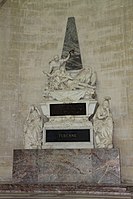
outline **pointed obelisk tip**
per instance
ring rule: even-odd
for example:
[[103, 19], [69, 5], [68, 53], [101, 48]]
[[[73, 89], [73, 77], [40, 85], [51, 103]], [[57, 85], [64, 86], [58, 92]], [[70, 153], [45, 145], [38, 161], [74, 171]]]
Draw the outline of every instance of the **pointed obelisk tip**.
[[77, 30], [75, 21], [75, 17], [68, 17], [68, 19], [67, 23], [65, 36], [63, 48], [62, 53], [62, 57], [65, 57], [73, 48], [74, 52], [73, 50], [74, 53], [71, 53], [71, 57], [69, 59], [66, 63], [65, 68], [66, 66], [66, 70], [78, 70], [82, 68], [82, 62], [81, 57], [79, 44]]
[[68, 20], [75, 20], [75, 17], [68, 17]]

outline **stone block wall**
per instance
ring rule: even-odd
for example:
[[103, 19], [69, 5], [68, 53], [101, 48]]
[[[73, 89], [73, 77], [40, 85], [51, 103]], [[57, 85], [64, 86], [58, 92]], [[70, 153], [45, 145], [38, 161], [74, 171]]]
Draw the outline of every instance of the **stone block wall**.
[[98, 100], [100, 103], [103, 97], [109, 95], [111, 98], [111, 107], [113, 115], [115, 128], [114, 133], [114, 146], [120, 148], [121, 156], [121, 169], [122, 181], [128, 183], [133, 183], [133, 157], [132, 153], [133, 149], [133, 71], [133, 6], [133, 0], [60, 0], [7, 0], [4, 5], [0, 8], [0, 91], [1, 89], [0, 98], [1, 105], [0, 108], [0, 181], [6, 181], [11, 180], [12, 166], [12, 155], [13, 149], [19, 148], [23, 148], [23, 124], [28, 112], [30, 104], [37, 104], [43, 101], [42, 93], [46, 85], [46, 78], [41, 71], [45, 70], [49, 72], [48, 63], [53, 56], [57, 54], [61, 55], [65, 33], [67, 18], [71, 16], [75, 16], [83, 65], [85, 67], [92, 66], [97, 73], [97, 90]]

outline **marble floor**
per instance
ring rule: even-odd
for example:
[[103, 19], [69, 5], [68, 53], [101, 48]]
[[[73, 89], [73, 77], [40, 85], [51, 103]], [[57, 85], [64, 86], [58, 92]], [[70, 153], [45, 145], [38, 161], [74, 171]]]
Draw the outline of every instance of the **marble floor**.
[[110, 196], [105, 195], [105, 196], [102, 195], [98, 196], [83, 194], [54, 194], [38, 193], [0, 193], [0, 199], [24, 199], [28, 198], [31, 199], [33, 198], [40, 199], [44, 198], [42, 199], [133, 199], [133, 197], [129, 196], [119, 196], [121, 195], [113, 196], [110, 195]]

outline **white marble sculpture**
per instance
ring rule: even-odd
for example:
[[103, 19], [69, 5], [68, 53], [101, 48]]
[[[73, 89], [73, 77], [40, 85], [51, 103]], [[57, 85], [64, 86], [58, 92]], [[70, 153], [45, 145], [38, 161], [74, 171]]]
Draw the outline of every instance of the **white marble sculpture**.
[[74, 53], [74, 50], [73, 50], [69, 51], [69, 52], [66, 58], [59, 58], [59, 57], [57, 54], [49, 63], [50, 72], [49, 73], [51, 74], [55, 72], [56, 70], [60, 69], [60, 67], [64, 65], [71, 56], [71, 53]]
[[92, 68], [90, 67], [86, 68], [84, 68], [80, 70], [74, 79], [73, 79], [71, 88], [74, 89], [80, 89], [91, 88], [95, 88], [96, 82], [96, 73], [92, 71]]
[[95, 136], [95, 147], [98, 148], [112, 148], [113, 146], [112, 140], [113, 132], [113, 123], [112, 114], [111, 114], [109, 101], [111, 98], [106, 96], [101, 105], [100, 104], [94, 116], [93, 120], [93, 124]]
[[63, 66], [61, 66], [60, 69], [58, 69], [51, 73], [48, 73], [44, 72], [44, 75], [45, 73], [48, 77], [48, 88], [53, 91], [56, 90], [60, 90], [69, 89], [69, 85], [68, 82], [73, 80], [73, 78], [69, 75], [65, 69], [65, 67]]
[[38, 108], [32, 105], [30, 109], [29, 113], [24, 126], [24, 135], [25, 145], [25, 149], [41, 149], [42, 139], [42, 135], [44, 120]]
[[[68, 55], [65, 59], [59, 59], [59, 56], [57, 56], [49, 63], [50, 71], [49, 73], [43, 71], [44, 74], [47, 75], [48, 79], [48, 87], [44, 92], [44, 98], [58, 100], [62, 100], [64, 103], [64, 98], [66, 102], [66, 100], [75, 101], [76, 97], [79, 101], [79, 94], [81, 95], [80, 100], [81, 98], [90, 99], [95, 98], [96, 80], [96, 72], [93, 71], [91, 67], [80, 69], [82, 70], [77, 70], [74, 76], [73, 76], [71, 71], [66, 71], [64, 63], [70, 58], [71, 54], [71, 52], [75, 52], [74, 51], [70, 51]], [[72, 92], [70, 91], [75, 91], [78, 90], [78, 96], [77, 96], [77, 92]], [[61, 92], [57, 93], [59, 92], [57, 91], [63, 91]]]
[[48, 73], [44, 71], [42, 72], [48, 76], [48, 89], [53, 90], [61, 90], [68, 89], [70, 90], [92, 88], [94, 89], [96, 84], [96, 73], [94, 72], [92, 72], [92, 68], [82, 69], [79, 71], [78, 72], [76, 76], [74, 77], [71, 76], [70, 72], [67, 72], [64, 66], [62, 66], [58, 69], [53, 69], [55, 70], [51, 73]]

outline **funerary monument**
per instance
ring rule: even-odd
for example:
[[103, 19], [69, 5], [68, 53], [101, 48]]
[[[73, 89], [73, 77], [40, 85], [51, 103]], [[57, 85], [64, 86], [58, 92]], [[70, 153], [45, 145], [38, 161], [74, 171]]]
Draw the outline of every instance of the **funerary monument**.
[[101, 105], [98, 103], [97, 96], [97, 75], [92, 65], [90, 66], [83, 66], [75, 20], [76, 19], [73, 17], [68, 18], [63, 48], [61, 55], [57, 55], [52, 58], [49, 63], [49, 71], [43, 71], [44, 76], [47, 80], [43, 93], [43, 103], [35, 105], [31, 105], [24, 127], [24, 141], [25, 149], [14, 150], [13, 175], [14, 182], [35, 183], [35, 182], [48, 183], [74, 183], [107, 184], [120, 185], [120, 170], [119, 149], [113, 147], [113, 118], [110, 107], [111, 96], [105, 96]]

